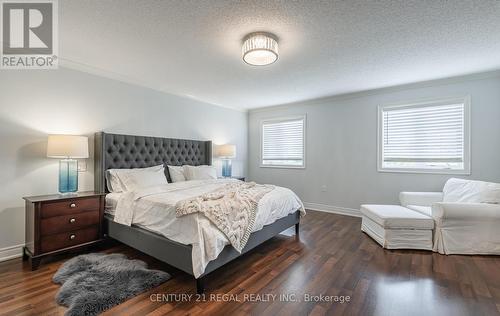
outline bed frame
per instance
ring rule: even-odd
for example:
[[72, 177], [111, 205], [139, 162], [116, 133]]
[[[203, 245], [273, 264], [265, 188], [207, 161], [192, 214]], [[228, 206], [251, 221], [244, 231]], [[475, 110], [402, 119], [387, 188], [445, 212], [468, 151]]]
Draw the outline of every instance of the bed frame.
[[[115, 134], [97, 132], [94, 137], [95, 191], [107, 193], [105, 174], [107, 169], [143, 168], [160, 164], [179, 165], [212, 165], [212, 141], [201, 141]], [[192, 265], [192, 246], [182, 244], [135, 226], [127, 226], [114, 222], [110, 216], [106, 215], [104, 219], [104, 231], [107, 236], [160, 260], [193, 276]], [[205, 276], [287, 229], [295, 225], [296, 239], [299, 235], [300, 213], [297, 211], [251, 234], [249, 239], [241, 254], [236, 251], [231, 245], [226, 246], [217, 258], [209, 263], [204, 272], [196, 281], [197, 293], [203, 293]], [[170, 177], [166, 169], [166, 177], [170, 183]]]

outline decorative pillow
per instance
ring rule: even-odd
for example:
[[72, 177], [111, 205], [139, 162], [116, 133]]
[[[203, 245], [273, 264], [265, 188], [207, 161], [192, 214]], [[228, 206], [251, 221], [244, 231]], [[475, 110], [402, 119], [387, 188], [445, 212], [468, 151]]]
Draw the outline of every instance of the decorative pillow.
[[446, 183], [443, 190], [443, 201], [446, 202], [469, 203], [483, 203], [500, 204], [500, 184], [496, 183], [461, 179], [455, 178], [451, 178]]
[[173, 183], [177, 182], [186, 181], [186, 178], [184, 174], [184, 168], [181, 166], [171, 166], [169, 165], [167, 166], [171, 181]]
[[155, 171], [164, 171], [163, 165], [154, 166], [145, 168], [123, 169], [108, 169], [105, 174], [108, 190], [112, 193], [118, 193], [126, 191], [125, 187], [120, 177], [122, 177], [126, 174], [132, 172]]
[[187, 180], [199, 180], [216, 179], [217, 175], [216, 168], [212, 166], [205, 165], [197, 166], [193, 166], [185, 165], [183, 166], [184, 170], [184, 174]]
[[156, 171], [147, 170], [137, 171], [134, 170], [130, 172], [126, 173], [120, 174], [120, 179], [124, 187], [125, 191], [132, 191], [147, 187], [154, 186], [163, 185], [168, 184], [166, 177], [164, 173], [164, 168]]

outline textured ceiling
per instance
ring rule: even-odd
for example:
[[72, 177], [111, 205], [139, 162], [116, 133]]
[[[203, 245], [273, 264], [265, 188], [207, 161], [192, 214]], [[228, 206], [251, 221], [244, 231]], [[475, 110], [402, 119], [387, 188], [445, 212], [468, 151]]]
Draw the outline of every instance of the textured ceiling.
[[[309, 99], [496, 69], [500, 69], [500, 1], [351, 1], [214, 1], [60, 0], [60, 45], [61, 65], [86, 71], [223, 106], [245, 109], [294, 102]], [[280, 59], [275, 64], [264, 67], [252, 67], [241, 61], [241, 42], [246, 34], [255, 31], [273, 32], [279, 39]]]

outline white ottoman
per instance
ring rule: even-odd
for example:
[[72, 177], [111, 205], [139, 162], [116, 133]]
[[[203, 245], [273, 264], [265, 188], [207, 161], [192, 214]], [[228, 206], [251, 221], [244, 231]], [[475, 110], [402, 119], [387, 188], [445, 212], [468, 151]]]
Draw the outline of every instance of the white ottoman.
[[434, 222], [432, 218], [423, 214], [398, 205], [362, 205], [360, 210], [362, 214], [362, 223], [361, 230], [365, 232], [386, 249], [415, 249], [432, 250], [433, 242], [432, 232], [434, 227]]

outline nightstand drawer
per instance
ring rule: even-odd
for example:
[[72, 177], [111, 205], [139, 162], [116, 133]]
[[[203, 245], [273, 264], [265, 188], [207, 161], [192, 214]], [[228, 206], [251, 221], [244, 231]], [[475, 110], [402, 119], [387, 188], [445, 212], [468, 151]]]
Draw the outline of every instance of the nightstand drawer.
[[41, 208], [41, 218], [47, 218], [57, 216], [61, 216], [83, 212], [88, 211], [94, 211], [99, 210], [100, 204], [100, 198], [91, 197], [91, 198], [70, 199], [58, 202], [42, 203]]
[[49, 252], [93, 241], [98, 239], [99, 235], [99, 231], [97, 226], [96, 226], [83, 229], [62, 233], [46, 236], [41, 238], [41, 251], [45, 253], [45, 252]]
[[64, 232], [73, 231], [85, 227], [95, 225], [99, 223], [100, 215], [99, 211], [98, 210], [94, 211], [91, 211], [74, 214], [71, 214], [63, 216], [56, 216], [48, 218], [42, 219], [40, 229], [41, 235], [44, 236]]

